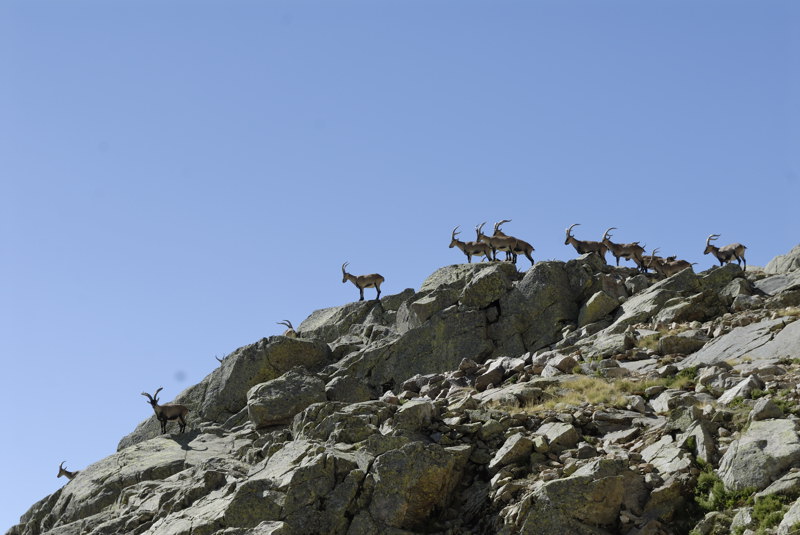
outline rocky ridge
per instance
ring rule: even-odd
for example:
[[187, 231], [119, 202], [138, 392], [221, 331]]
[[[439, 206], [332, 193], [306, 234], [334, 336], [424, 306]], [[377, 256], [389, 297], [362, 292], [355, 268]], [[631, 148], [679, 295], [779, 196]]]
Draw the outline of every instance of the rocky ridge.
[[299, 339], [273, 336], [233, 351], [206, 379], [182, 392], [175, 401], [191, 407], [188, 433], [159, 435], [159, 422], [152, 416], [120, 441], [117, 453], [86, 468], [58, 491], [32, 506], [8, 535], [69, 534], [345, 534], [478, 533], [573, 534], [794, 533], [800, 523], [800, 407], [800, 321], [800, 246], [760, 270], [729, 265], [696, 274], [689, 269], [662, 281], [629, 268], [610, 267], [591, 254], [569, 262], [543, 261], [521, 274], [509, 263], [461, 264], [438, 269], [419, 287], [380, 299], [315, 311], [297, 328]]

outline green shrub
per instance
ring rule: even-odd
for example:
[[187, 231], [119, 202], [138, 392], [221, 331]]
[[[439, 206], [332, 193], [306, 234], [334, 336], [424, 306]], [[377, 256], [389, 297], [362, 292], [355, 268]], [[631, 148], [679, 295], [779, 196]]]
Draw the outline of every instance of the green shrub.
[[738, 491], [730, 491], [726, 489], [723, 483], [717, 475], [710, 469], [710, 465], [705, 465], [704, 471], [698, 477], [695, 489], [695, 501], [704, 511], [721, 511], [752, 504], [755, 489], [749, 487]]

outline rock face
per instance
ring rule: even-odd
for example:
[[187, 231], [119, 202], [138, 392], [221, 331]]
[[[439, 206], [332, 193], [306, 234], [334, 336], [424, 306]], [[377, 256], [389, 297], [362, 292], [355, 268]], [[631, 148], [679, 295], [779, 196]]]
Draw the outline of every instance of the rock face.
[[[697, 274], [688, 269], [667, 279], [606, 265], [594, 254], [566, 262], [542, 261], [521, 274], [508, 262], [488, 262], [447, 266], [434, 272], [420, 287], [382, 298], [315, 311], [298, 328], [299, 338], [270, 337], [236, 350], [213, 373], [175, 398], [191, 409], [187, 433], [160, 435], [158, 422], [151, 416], [120, 441], [117, 453], [86, 468], [54, 494], [33, 505], [8, 535], [71, 534], [348, 534], [472, 533], [676, 535], [760, 528], [751, 509], [703, 511], [720, 492], [785, 496], [787, 516], [764, 533], [789, 533], [799, 517], [800, 480], [793, 470], [800, 462], [800, 394], [799, 247], [762, 270], [743, 271], [733, 264]], [[700, 482], [712, 476], [720, 482], [705, 502]]]

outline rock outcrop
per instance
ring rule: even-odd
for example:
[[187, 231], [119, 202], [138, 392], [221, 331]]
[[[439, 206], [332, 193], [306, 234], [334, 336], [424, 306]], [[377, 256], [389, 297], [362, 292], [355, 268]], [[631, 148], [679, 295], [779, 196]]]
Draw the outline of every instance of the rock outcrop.
[[[8, 535], [70, 534], [333, 534], [490, 533], [628, 535], [747, 532], [790, 533], [800, 517], [798, 405], [800, 372], [800, 267], [797, 248], [761, 269], [742, 270], [733, 264], [698, 274], [688, 269], [662, 281], [629, 268], [610, 267], [591, 254], [569, 262], [541, 261], [522, 274], [506, 262], [453, 265], [436, 270], [420, 287], [382, 298], [315, 311], [297, 328], [298, 339], [274, 336], [236, 350], [213, 373], [175, 398], [192, 409], [188, 433], [159, 435], [159, 422], [152, 416], [120, 441], [117, 453], [86, 468], [54, 494], [33, 505]], [[763, 499], [782, 506], [769, 526], [755, 507]]]

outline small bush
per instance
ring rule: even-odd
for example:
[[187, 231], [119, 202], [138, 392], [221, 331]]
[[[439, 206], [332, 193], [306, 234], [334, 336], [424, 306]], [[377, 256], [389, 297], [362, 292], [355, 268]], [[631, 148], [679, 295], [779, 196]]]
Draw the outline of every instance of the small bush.
[[753, 499], [752, 497], [755, 491], [753, 488], [747, 488], [737, 491], [730, 491], [726, 489], [723, 483], [720, 479], [711, 469], [709, 465], [705, 465], [705, 469], [698, 477], [697, 484], [695, 488], [695, 501], [704, 511], [721, 511], [751, 504]]
[[758, 528], [757, 534], [764, 530], [776, 526], [781, 522], [788, 508], [785, 497], [774, 495], [768, 495], [756, 501], [753, 510], [752, 516]]

